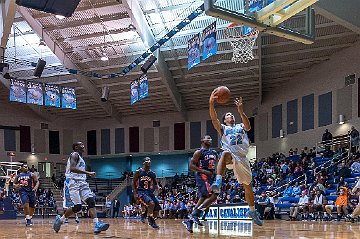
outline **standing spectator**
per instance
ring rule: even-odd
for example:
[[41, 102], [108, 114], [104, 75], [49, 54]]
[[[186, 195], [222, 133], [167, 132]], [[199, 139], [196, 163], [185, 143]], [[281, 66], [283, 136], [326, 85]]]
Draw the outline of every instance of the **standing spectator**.
[[359, 132], [355, 129], [354, 125], [353, 127], [352, 125], [350, 134], [351, 142], [352, 151], [354, 154], [357, 150], [357, 148], [359, 144]]
[[115, 199], [113, 203], [113, 211], [112, 216], [113, 218], [117, 218], [119, 217], [120, 201], [117, 199]]
[[[331, 141], [333, 138], [332, 134], [327, 130], [329, 129], [326, 129], [325, 132], [322, 137], [322, 143], [323, 143], [325, 147], [325, 151], [328, 151], [326, 152], [330, 151], [330, 145], [329, 143], [331, 143]], [[328, 143], [329, 145], [327, 145]]]

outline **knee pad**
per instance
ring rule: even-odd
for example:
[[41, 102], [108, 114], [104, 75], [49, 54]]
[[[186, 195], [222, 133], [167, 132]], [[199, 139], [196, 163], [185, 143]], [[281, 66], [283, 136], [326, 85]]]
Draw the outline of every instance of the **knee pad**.
[[82, 205], [81, 204], [77, 204], [73, 206], [72, 209], [73, 212], [76, 213], [80, 211], [81, 211], [82, 207]]
[[89, 208], [94, 208], [95, 206], [95, 199], [94, 201], [93, 197], [89, 197], [86, 201], [87, 204]]

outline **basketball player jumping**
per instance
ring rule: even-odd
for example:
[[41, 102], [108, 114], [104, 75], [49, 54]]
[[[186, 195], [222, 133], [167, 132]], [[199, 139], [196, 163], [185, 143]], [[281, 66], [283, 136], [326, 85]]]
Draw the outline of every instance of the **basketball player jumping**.
[[77, 142], [72, 145], [73, 151], [70, 155], [67, 162], [66, 170], [65, 174], [69, 192], [70, 198], [74, 205], [66, 211], [62, 217], [58, 215], [53, 225], [54, 232], [59, 232], [61, 226], [65, 219], [74, 214], [80, 211], [82, 207], [82, 201], [86, 202], [89, 208], [90, 215], [93, 219], [94, 225], [94, 233], [96, 234], [105, 231], [109, 228], [109, 224], [99, 222], [97, 217], [97, 213], [95, 207], [95, 201], [93, 197], [93, 193], [89, 187], [89, 185], [86, 181], [86, 176], [94, 176], [97, 174], [94, 172], [90, 172], [86, 171], [86, 165], [84, 160], [82, 157], [85, 147], [82, 142]]
[[214, 105], [216, 99], [218, 98], [217, 93], [217, 88], [212, 93], [209, 100], [209, 112], [214, 127], [221, 136], [221, 146], [223, 151], [217, 167], [216, 182], [211, 186], [211, 190], [215, 193], [219, 193], [222, 185], [222, 177], [225, 173], [226, 167], [233, 168], [234, 173], [239, 183], [242, 183], [245, 193], [245, 198], [249, 206], [250, 210], [247, 214], [247, 216], [251, 217], [256, 224], [261, 226], [263, 223], [259, 218], [258, 214], [255, 210], [254, 194], [252, 190], [252, 174], [249, 161], [246, 157], [249, 147], [249, 140], [246, 131], [250, 131], [251, 127], [248, 117], [244, 113], [242, 97], [236, 98], [235, 103], [238, 113], [239, 113], [243, 123], [239, 124], [235, 124], [235, 118], [233, 114], [229, 112], [223, 115], [221, 124], [218, 120]]
[[39, 186], [39, 182], [34, 174], [29, 171], [28, 167], [29, 166], [25, 163], [21, 165], [20, 172], [15, 178], [14, 185], [15, 189], [19, 190], [20, 199], [23, 205], [24, 209], [25, 216], [26, 222], [26, 226], [31, 226], [32, 224], [31, 220], [35, 210], [35, 206], [36, 200], [35, 192], [38, 188]]
[[218, 156], [216, 151], [209, 148], [211, 147], [212, 139], [209, 135], [205, 135], [201, 140], [201, 148], [195, 151], [189, 165], [189, 169], [193, 171], [197, 172], [196, 177], [196, 182], [198, 189], [198, 195], [199, 199], [195, 207], [193, 212], [189, 216], [190, 220], [184, 220], [183, 223], [188, 231], [192, 234], [193, 230], [192, 227], [194, 222], [200, 226], [204, 225], [199, 221], [200, 213], [204, 211], [217, 199], [217, 194], [211, 192], [210, 187], [214, 180], [215, 166], [216, 161], [218, 160]]
[[158, 187], [156, 179], [156, 174], [150, 169], [151, 161], [150, 157], [145, 157], [143, 163], [143, 167], [137, 170], [134, 174], [132, 186], [135, 199], [146, 205], [147, 207], [147, 211], [148, 221], [149, 225], [155, 229], [157, 229], [160, 227], [156, 223], [154, 218], [158, 217], [158, 213], [161, 209], [160, 205], [153, 192]]

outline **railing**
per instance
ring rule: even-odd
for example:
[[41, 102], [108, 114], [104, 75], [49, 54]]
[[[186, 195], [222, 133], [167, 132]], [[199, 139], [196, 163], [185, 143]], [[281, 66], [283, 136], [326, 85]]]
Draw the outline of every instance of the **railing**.
[[123, 191], [126, 187], [131, 185], [131, 182], [130, 177], [125, 177], [127, 178], [123, 181], [116, 187], [114, 189], [108, 196], [108, 201], [112, 201], [119, 196], [119, 194], [123, 192]]
[[[335, 136], [331, 140], [318, 142], [316, 145], [316, 154], [317, 154], [321, 151], [323, 151], [327, 149], [331, 150], [335, 153], [338, 149], [343, 148], [351, 149], [351, 139], [350, 135], [345, 134], [347, 135], [343, 135]], [[349, 156], [350, 156], [351, 150], [348, 151]]]

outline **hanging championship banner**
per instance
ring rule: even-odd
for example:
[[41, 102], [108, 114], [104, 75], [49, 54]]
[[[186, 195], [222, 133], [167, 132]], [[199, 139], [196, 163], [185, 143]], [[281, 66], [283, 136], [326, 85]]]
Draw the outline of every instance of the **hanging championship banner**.
[[148, 97], [148, 79], [146, 74], [144, 74], [140, 76], [139, 81], [139, 98], [140, 100], [146, 97]]
[[57, 85], [55, 85], [45, 84], [45, 96], [44, 94], [45, 100], [45, 106], [54, 106], [59, 108], [60, 106], [60, 87]]
[[216, 21], [210, 25], [203, 30], [203, 35], [202, 33], [203, 40], [202, 55], [202, 59], [205, 60], [211, 56], [216, 54], [217, 50], [216, 39]]
[[17, 102], [26, 103], [26, 81], [22, 80], [20, 80], [10, 79], [10, 101]]
[[132, 82], [131, 81], [130, 87], [131, 85], [131, 104], [132, 104], [136, 103], [139, 99], [138, 86], [138, 81], [136, 80]]
[[77, 108], [76, 101], [76, 99], [75, 88], [67, 87], [62, 87], [61, 94], [62, 92], [61, 96], [62, 108], [75, 109]]
[[27, 103], [30, 104], [43, 105], [43, 90], [42, 83], [37, 82], [33, 81], [27, 81]]
[[200, 63], [200, 33], [199, 33], [188, 41], [188, 70]]

